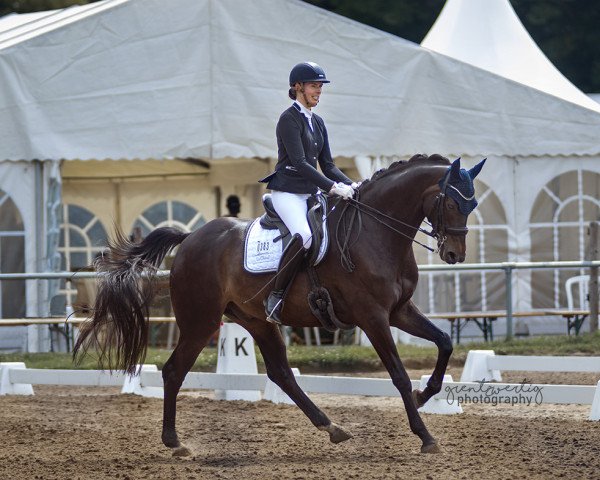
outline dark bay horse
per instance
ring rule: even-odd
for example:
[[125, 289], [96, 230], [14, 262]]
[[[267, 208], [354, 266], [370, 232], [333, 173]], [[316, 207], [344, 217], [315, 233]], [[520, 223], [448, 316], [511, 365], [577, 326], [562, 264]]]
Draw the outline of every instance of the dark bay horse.
[[[354, 240], [350, 250], [355, 269], [350, 273], [341, 266], [339, 245], [332, 241], [329, 253], [317, 268], [321, 284], [330, 292], [336, 316], [343, 322], [360, 327], [367, 335], [403, 399], [411, 430], [422, 440], [422, 453], [439, 453], [439, 446], [422, 421], [417, 409], [441, 390], [442, 380], [453, 348], [450, 338], [427, 319], [411, 300], [419, 276], [413, 250], [413, 240], [422, 221], [427, 217], [437, 238], [440, 258], [450, 264], [464, 261], [467, 214], [475, 205], [472, 179], [477, 175], [483, 162], [469, 171], [460, 168], [459, 159], [452, 164], [441, 155], [416, 155], [407, 162], [397, 162], [362, 184], [359, 190], [359, 201], [342, 202], [328, 216], [329, 238], [334, 238], [337, 225], [354, 209], [361, 211], [361, 222], [354, 223]], [[148, 307], [153, 295], [142, 278], [151, 277], [170, 250], [179, 245], [170, 273], [171, 301], [180, 333], [178, 344], [163, 368], [164, 390], [163, 443], [179, 454], [190, 454], [181, 444], [175, 430], [176, 398], [183, 380], [209, 339], [219, 328], [223, 314], [249, 331], [260, 348], [269, 378], [282, 388], [318, 429], [329, 432], [331, 442], [338, 443], [351, 438], [351, 434], [330, 420], [297, 385], [287, 360], [286, 351], [279, 328], [265, 319], [263, 300], [269, 289], [255, 295], [270, 279], [270, 274], [250, 274], [243, 269], [244, 235], [248, 222], [232, 218], [217, 218], [191, 234], [167, 227], [156, 229], [140, 244], [134, 244], [118, 233], [105, 254], [97, 259], [95, 266], [100, 275], [98, 294], [91, 319], [82, 326], [74, 352], [75, 358], [90, 348], [98, 348], [101, 362], [112, 368], [133, 372], [145, 358], [148, 333]], [[395, 326], [411, 334], [434, 342], [438, 348], [437, 363], [425, 390], [411, 392], [411, 382], [400, 359], [389, 326]], [[321, 326], [311, 312], [306, 298], [310, 287], [308, 274], [303, 270], [297, 275], [287, 297], [282, 316], [285, 325], [306, 327]]]

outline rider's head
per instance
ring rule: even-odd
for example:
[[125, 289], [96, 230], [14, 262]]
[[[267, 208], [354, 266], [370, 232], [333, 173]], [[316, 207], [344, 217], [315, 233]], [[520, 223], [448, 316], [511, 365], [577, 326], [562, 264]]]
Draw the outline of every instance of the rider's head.
[[305, 62], [295, 65], [292, 69], [289, 76], [289, 97], [294, 100], [297, 100], [307, 108], [311, 108], [317, 105], [320, 97], [322, 85], [330, 82], [326, 77], [324, 70], [318, 64], [311, 62]]

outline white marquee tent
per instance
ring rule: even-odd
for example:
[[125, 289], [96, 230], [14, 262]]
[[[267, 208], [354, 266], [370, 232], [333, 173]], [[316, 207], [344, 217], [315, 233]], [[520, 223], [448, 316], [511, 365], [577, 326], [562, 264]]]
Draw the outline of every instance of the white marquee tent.
[[578, 105], [600, 112], [600, 105], [583, 93], [567, 79], [548, 59], [536, 44], [520, 21], [508, 0], [448, 0], [437, 20], [421, 43], [423, 47], [449, 56], [545, 92]]
[[319, 109], [327, 120], [338, 155], [405, 155], [425, 150], [451, 153], [521, 155], [597, 154], [600, 150], [596, 137], [600, 116], [593, 112], [440, 55], [398, 38], [294, 0], [240, 2], [233, 0], [108, 0], [39, 17], [0, 34], [0, 117], [4, 126], [0, 134], [1, 158], [11, 160], [50, 159], [115, 159], [191, 157], [274, 157], [273, 125], [286, 103], [286, 80], [290, 67], [300, 59], [311, 58], [323, 64], [334, 83]]
[[[586, 231], [588, 222], [600, 219], [600, 158], [594, 149], [585, 152], [576, 148], [556, 156], [549, 154], [528, 154], [525, 149], [516, 155], [505, 155], [503, 161], [513, 169], [512, 181], [494, 185], [494, 190], [506, 205], [514, 204], [508, 222], [515, 242], [508, 247], [512, 251], [511, 260], [585, 260], [587, 244]], [[563, 101], [600, 112], [600, 105], [582, 92], [560, 73], [537, 46], [520, 21], [508, 0], [448, 0], [437, 20], [421, 43], [423, 47], [462, 61], [551, 95]], [[564, 277], [575, 275], [574, 271], [561, 273], [557, 270], [552, 272], [519, 273], [517, 308], [525, 309], [534, 306], [564, 306]], [[559, 129], [562, 123], [560, 116], [551, 115], [552, 121]], [[592, 131], [596, 131], [596, 144], [600, 145], [597, 126], [592, 126]], [[581, 132], [590, 126], [582, 117]], [[528, 141], [537, 143], [538, 138], [523, 136]]]
[[[486, 155], [490, 160], [480, 177], [504, 207], [506, 217], [518, 216], [522, 206], [517, 195], [521, 190], [540, 190], [547, 179], [567, 169], [567, 161], [598, 172], [600, 113], [593, 107], [548, 93], [295, 0], [171, 0], [105, 0], [90, 5], [49, 12], [0, 18], [0, 189], [13, 197], [24, 220], [26, 271], [39, 270], [44, 253], [34, 248], [35, 239], [46, 236], [47, 198], [33, 202], [32, 196], [18, 195], [12, 179], [19, 177], [31, 189], [37, 167], [39, 178], [52, 178], [48, 164], [60, 160], [97, 160], [199, 158], [217, 162], [223, 158], [275, 158], [274, 126], [280, 112], [288, 105], [286, 80], [290, 67], [301, 60], [314, 60], [324, 66], [331, 80], [318, 111], [327, 121], [334, 154], [355, 159], [363, 176], [383, 158], [406, 157], [418, 152], [463, 155], [468, 165]], [[528, 234], [522, 234], [519, 219], [507, 239], [510, 260], [529, 258]], [[36, 304], [29, 302], [28, 314], [36, 315]], [[518, 168], [526, 158], [528, 167], [524, 174]], [[33, 164], [35, 159], [51, 162]]]

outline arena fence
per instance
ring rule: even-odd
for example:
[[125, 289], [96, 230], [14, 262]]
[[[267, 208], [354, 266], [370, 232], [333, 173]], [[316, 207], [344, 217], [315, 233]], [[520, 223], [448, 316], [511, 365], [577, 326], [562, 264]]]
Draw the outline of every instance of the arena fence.
[[[425, 272], [444, 271], [503, 271], [505, 275], [506, 297], [506, 309], [507, 331], [506, 336], [509, 340], [513, 335], [513, 294], [512, 287], [514, 270], [527, 269], [551, 269], [570, 268], [589, 269], [596, 276], [600, 265], [600, 259], [591, 261], [563, 261], [541, 262], [510, 262], [442, 265], [418, 265], [419, 271]], [[63, 279], [70, 280], [84, 278], [94, 278], [98, 275], [94, 272], [46, 272], [44, 273], [0, 273], [0, 281], [7, 280], [40, 280]], [[170, 272], [162, 269], [156, 274], [160, 277], [167, 277]], [[598, 311], [590, 311], [590, 319], [598, 319]], [[597, 310], [597, 305], [592, 302], [594, 306]], [[0, 318], [0, 327], [3, 322]], [[11, 319], [13, 322], [18, 319]]]
[[[563, 385], [490, 383], [482, 381], [461, 382], [445, 381], [441, 391], [421, 409], [426, 413], [461, 413], [460, 405], [468, 403], [488, 405], [578, 404], [592, 405], [589, 420], [600, 420], [600, 381], [597, 386], [577, 385]], [[162, 376], [155, 365], [140, 366], [139, 375], [130, 376], [120, 372], [110, 372], [98, 370], [61, 370], [27, 369], [22, 362], [0, 363], [0, 395], [33, 395], [33, 385], [91, 386], [113, 386], [122, 388], [121, 392], [163, 398]], [[352, 395], [398, 397], [398, 392], [390, 379], [303, 375], [297, 374], [296, 379], [304, 392], [334, 395]], [[265, 393], [273, 391], [273, 386], [265, 374], [198, 373], [189, 372], [182, 386], [183, 389], [253, 391], [265, 392], [263, 399], [281, 398], [282, 392], [277, 395]], [[413, 388], [422, 388], [429, 377], [425, 376], [412, 382]], [[586, 372], [589, 363], [597, 360], [588, 358], [576, 358], [582, 361], [582, 367]]]

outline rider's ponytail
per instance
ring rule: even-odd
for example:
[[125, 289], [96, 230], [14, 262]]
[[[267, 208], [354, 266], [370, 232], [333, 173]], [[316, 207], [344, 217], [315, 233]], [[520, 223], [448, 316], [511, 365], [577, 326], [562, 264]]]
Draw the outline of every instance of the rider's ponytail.
[[288, 92], [289, 97], [293, 100], [296, 100], [297, 96], [297, 94], [296, 90], [292, 87], [291, 87]]

